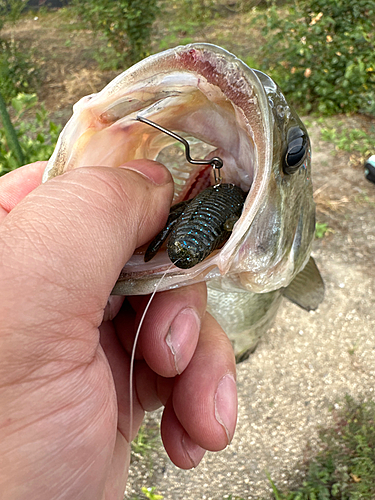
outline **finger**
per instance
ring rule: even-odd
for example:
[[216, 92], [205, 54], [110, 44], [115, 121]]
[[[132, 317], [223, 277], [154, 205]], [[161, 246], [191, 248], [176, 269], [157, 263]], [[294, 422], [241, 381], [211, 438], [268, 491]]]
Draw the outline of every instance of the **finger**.
[[[152, 370], [164, 377], [172, 377], [183, 372], [194, 353], [198, 340], [201, 322], [205, 312], [207, 299], [206, 284], [200, 283], [173, 290], [158, 293], [154, 296], [143, 322], [139, 338], [139, 351]], [[120, 315], [116, 319], [116, 327], [119, 338], [123, 340], [124, 344], [128, 341], [127, 322], [125, 317]], [[147, 298], [137, 312], [138, 322], [149, 299]], [[131, 298], [128, 300], [132, 303]]]
[[124, 297], [122, 296], [117, 296], [111, 295], [108, 299], [108, 301], [105, 310], [104, 309], [103, 321], [113, 320], [119, 312], [124, 301]]
[[153, 411], [166, 404], [172, 393], [175, 379], [174, 377], [165, 378], [157, 374], [143, 361], [139, 361], [135, 363], [134, 372], [135, 389], [136, 391], [137, 399], [141, 406], [146, 411]]
[[[181, 376], [176, 378], [173, 389], [173, 409], [178, 420], [193, 441], [201, 447], [208, 450], [217, 451], [226, 447], [230, 442], [234, 433], [237, 416], [237, 396], [235, 378], [235, 360], [232, 348], [229, 340], [218, 324], [208, 313], [202, 325], [199, 341], [196, 351], [190, 363]], [[166, 439], [166, 446], [170, 446], [169, 441]], [[172, 451], [167, 449], [168, 454]]]
[[[129, 162], [130, 168], [87, 167], [71, 171], [40, 186], [15, 206], [0, 226], [0, 250], [2, 266], [0, 277], [0, 317], [7, 319], [1, 326], [10, 330], [22, 330], [24, 326], [37, 328], [41, 339], [46, 332], [50, 336], [55, 329], [68, 332], [71, 327], [78, 340], [85, 340], [80, 347], [90, 359], [91, 354], [86, 342], [97, 348], [97, 337], [88, 337], [85, 329], [99, 326], [108, 297], [123, 266], [137, 247], [147, 242], [160, 230], [167, 218], [173, 193], [173, 183], [169, 172], [161, 165], [150, 161]], [[17, 315], [8, 313], [19, 302], [19, 297], [26, 297]], [[77, 318], [80, 318], [82, 328], [77, 328]]]
[[0, 221], [28, 194], [41, 184], [43, 172], [46, 166], [47, 162], [38, 162], [23, 166], [1, 177], [0, 178]]
[[161, 426], [161, 431], [163, 438], [163, 442], [170, 458], [175, 465], [182, 469], [190, 469], [197, 466], [205, 454], [205, 449], [196, 444], [190, 437], [181, 424], [174, 413], [172, 400], [169, 400], [164, 411]]

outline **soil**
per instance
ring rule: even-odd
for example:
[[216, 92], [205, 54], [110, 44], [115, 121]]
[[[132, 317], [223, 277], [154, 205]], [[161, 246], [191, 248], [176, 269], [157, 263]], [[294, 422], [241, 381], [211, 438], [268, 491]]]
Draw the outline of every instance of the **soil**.
[[[316, 450], [319, 427], [328, 425], [332, 420], [331, 409], [348, 394], [356, 398], [374, 398], [375, 376], [375, 311], [373, 299], [375, 295], [375, 185], [364, 179], [363, 160], [354, 155], [336, 152], [333, 145], [320, 138], [320, 121], [309, 118], [309, 130], [313, 146], [313, 176], [318, 221], [328, 225], [329, 230], [323, 238], [315, 241], [313, 253], [325, 281], [327, 297], [317, 311], [308, 313], [284, 300], [273, 328], [269, 330], [250, 359], [238, 366], [239, 413], [237, 430], [232, 444], [223, 452], [207, 454], [197, 469], [183, 472], [174, 467], [158, 442], [146, 456], [136, 455], [131, 468], [127, 498], [140, 494], [141, 486], [154, 486], [165, 499], [214, 499], [233, 498], [254, 499], [271, 497], [271, 488], [266, 476], [267, 471], [278, 486], [292, 485], [298, 481], [307, 459]], [[7, 36], [14, 36], [35, 49], [36, 62], [42, 66], [44, 76], [38, 94], [55, 119], [65, 121], [73, 104], [82, 96], [99, 90], [119, 72], [113, 71], [100, 71], [93, 55], [102, 43], [89, 31], [74, 31], [74, 23], [62, 12], [54, 14], [32, 15], [4, 31]], [[252, 50], [251, 43], [244, 47], [240, 23], [246, 24], [246, 19], [234, 16], [223, 22], [220, 30], [211, 29], [198, 38], [222, 45], [240, 55]], [[328, 123], [335, 127], [340, 120], [343, 128], [360, 127], [374, 127], [375, 120], [361, 116], [344, 117], [332, 117]], [[146, 433], [157, 428], [160, 412], [156, 412], [146, 419]]]

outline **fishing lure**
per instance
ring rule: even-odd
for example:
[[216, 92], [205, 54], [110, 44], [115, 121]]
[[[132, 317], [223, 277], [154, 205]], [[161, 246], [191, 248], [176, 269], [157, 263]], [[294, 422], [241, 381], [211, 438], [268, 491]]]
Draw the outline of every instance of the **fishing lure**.
[[246, 195], [241, 189], [233, 184], [219, 184], [205, 189], [194, 198], [186, 202], [182, 202], [172, 207], [166, 226], [155, 238], [150, 244], [146, 251], [144, 261], [150, 261], [168, 237], [167, 250], [169, 258], [178, 268], [189, 269], [202, 261], [229, 238], [234, 225], [241, 215]]
[[221, 158], [215, 157], [209, 160], [193, 160], [190, 156], [190, 149], [189, 144], [185, 139], [173, 132], [138, 115], [138, 120], [156, 128], [182, 142], [185, 146], [186, 160], [193, 164], [210, 164], [214, 170], [215, 185], [208, 187], [191, 200], [183, 201], [173, 206], [170, 211], [166, 226], [162, 230], [149, 245], [145, 253], [144, 259], [147, 263], [153, 258], [166, 240], [168, 239], [167, 250], [170, 260], [179, 268], [188, 269], [201, 262], [223, 243], [228, 239], [235, 223], [240, 217], [247, 194], [240, 188], [233, 184], [222, 184], [220, 170], [223, 165]]

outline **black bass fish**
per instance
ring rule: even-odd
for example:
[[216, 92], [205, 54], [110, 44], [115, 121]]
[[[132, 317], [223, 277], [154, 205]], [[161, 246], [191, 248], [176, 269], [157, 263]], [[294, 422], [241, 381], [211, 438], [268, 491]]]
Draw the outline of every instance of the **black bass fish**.
[[[315, 228], [315, 210], [311, 177], [311, 150], [307, 131], [293, 108], [288, 104], [280, 89], [269, 76], [248, 66], [226, 50], [211, 44], [197, 43], [171, 49], [144, 59], [117, 77], [100, 92], [83, 98], [73, 107], [74, 113], [62, 132], [44, 175], [44, 181], [71, 169], [91, 165], [118, 166], [130, 160], [144, 158], [155, 159], [164, 148], [175, 142], [173, 138], [139, 120], [138, 115], [188, 138], [193, 138], [211, 147], [208, 157], [221, 157], [223, 182], [237, 186], [247, 194], [242, 211], [226, 242], [197, 264], [187, 269], [171, 266], [158, 289], [165, 290], [207, 280], [209, 292], [208, 307], [232, 340], [238, 360], [246, 358], [274, 317], [283, 295], [308, 310], [317, 308], [324, 296], [324, 286], [318, 270], [310, 255]], [[135, 254], [122, 271], [113, 293], [121, 295], [150, 294], [171, 263], [162, 245], [154, 257], [145, 263], [143, 255]], [[169, 167], [175, 182], [174, 204], [191, 198], [214, 182], [211, 167], [206, 165], [175, 164]]]

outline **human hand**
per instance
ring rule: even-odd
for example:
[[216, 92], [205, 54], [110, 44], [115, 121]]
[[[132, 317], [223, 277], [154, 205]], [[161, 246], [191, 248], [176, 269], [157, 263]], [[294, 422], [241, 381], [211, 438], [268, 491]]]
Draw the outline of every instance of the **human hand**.
[[[137, 325], [146, 301], [146, 297], [131, 297], [122, 304], [118, 298], [108, 298], [122, 267], [138, 247], [150, 240], [166, 222], [173, 191], [173, 184], [167, 169], [156, 163], [144, 160], [129, 163], [127, 168], [88, 167], [71, 171], [40, 186], [44, 162], [26, 166], [0, 178], [0, 488], [4, 498], [19, 499], [122, 499], [130, 459], [129, 432], [129, 354]], [[134, 376], [134, 431], [141, 423], [144, 411], [165, 405], [161, 430], [166, 451], [177, 466], [184, 468], [196, 467], [206, 450], [222, 450], [232, 438], [236, 420], [235, 361], [229, 341], [217, 323], [205, 312], [206, 292], [203, 283], [156, 294], [142, 327]]]

